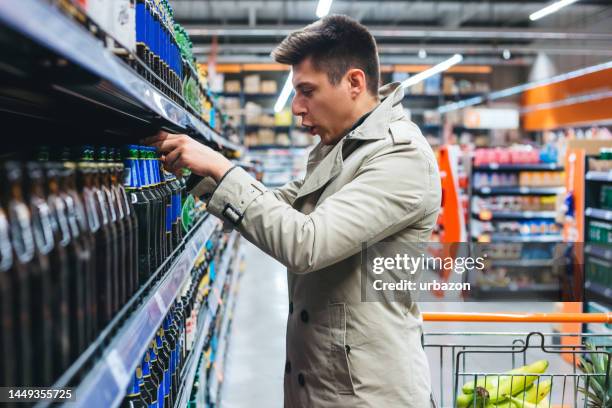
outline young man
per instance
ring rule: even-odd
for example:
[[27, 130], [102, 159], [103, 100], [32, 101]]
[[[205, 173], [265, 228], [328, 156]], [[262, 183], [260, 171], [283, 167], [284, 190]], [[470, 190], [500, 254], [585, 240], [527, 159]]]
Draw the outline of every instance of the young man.
[[293, 113], [302, 118], [302, 124], [321, 139], [310, 155], [305, 179], [295, 181], [277, 190], [268, 189], [217, 153], [183, 135], [159, 135], [150, 141], [165, 153], [165, 166], [172, 171], [185, 167], [205, 177], [196, 194], [209, 194], [208, 210], [240, 231], [245, 238], [288, 267], [289, 299], [284, 386], [286, 407], [385, 407], [424, 408], [430, 405], [430, 381], [428, 364], [421, 343], [421, 316], [416, 304], [409, 302], [361, 302], [360, 262], [362, 243], [372, 244], [384, 240], [391, 243], [428, 241], [438, 214], [441, 198], [440, 179], [434, 154], [417, 127], [406, 118], [401, 103], [404, 93], [397, 83], [384, 86], [378, 93], [379, 65], [375, 40], [364, 26], [345, 16], [331, 15], [289, 35], [272, 53], [276, 61], [292, 66], [295, 95], [292, 104]]

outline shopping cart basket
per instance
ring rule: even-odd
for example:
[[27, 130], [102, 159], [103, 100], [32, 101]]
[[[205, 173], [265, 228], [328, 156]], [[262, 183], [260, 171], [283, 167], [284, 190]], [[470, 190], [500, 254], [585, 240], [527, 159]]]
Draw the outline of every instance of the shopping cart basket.
[[[500, 407], [509, 408], [530, 407], [575, 408], [612, 408], [611, 360], [612, 348], [612, 334], [568, 333], [544, 333], [540, 332], [520, 333], [478, 332], [437, 332], [424, 334], [423, 344], [429, 359], [433, 378], [439, 378], [439, 383], [432, 386], [432, 402], [439, 408], [455, 407], [486, 408]], [[522, 323], [612, 323], [612, 313], [591, 314], [575, 313], [503, 314], [495, 313], [424, 313], [424, 321]], [[539, 361], [537, 372], [526, 371], [507, 373], [510, 371]], [[530, 402], [529, 392], [543, 395], [540, 405]], [[544, 359], [547, 367], [545, 371], [541, 370]], [[514, 395], [513, 403], [506, 395]], [[535, 388], [525, 392], [531, 385]], [[458, 398], [465, 391], [466, 395]]]

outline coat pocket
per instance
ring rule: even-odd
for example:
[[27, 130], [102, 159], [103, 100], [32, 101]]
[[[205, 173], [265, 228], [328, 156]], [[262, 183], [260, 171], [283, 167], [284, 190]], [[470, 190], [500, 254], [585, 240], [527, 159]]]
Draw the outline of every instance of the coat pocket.
[[354, 388], [348, 361], [348, 356], [349, 350], [346, 344], [346, 307], [344, 303], [329, 304], [331, 345], [329, 366], [332, 384], [334, 384], [336, 391], [340, 394], [354, 394]]

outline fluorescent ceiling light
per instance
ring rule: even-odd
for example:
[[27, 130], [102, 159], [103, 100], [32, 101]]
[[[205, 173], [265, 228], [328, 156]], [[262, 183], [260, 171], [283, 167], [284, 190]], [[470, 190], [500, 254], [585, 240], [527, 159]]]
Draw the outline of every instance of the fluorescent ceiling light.
[[556, 12], [561, 9], [578, 1], [579, 0], [559, 0], [531, 14], [529, 17], [531, 21], [534, 21]]
[[412, 86], [430, 77], [446, 70], [455, 65], [459, 63], [463, 60], [463, 56], [460, 54], [455, 54], [450, 58], [430, 68], [415, 75], [410, 77], [401, 83], [401, 86], [405, 88]]
[[327, 15], [329, 12], [331, 8], [332, 2], [334, 0], [319, 0], [319, 2], [316, 9], [316, 13], [317, 17], [321, 18]]
[[282, 111], [287, 101], [293, 90], [292, 81], [292, 72], [291, 70], [276, 102], [273, 110], [277, 113]]

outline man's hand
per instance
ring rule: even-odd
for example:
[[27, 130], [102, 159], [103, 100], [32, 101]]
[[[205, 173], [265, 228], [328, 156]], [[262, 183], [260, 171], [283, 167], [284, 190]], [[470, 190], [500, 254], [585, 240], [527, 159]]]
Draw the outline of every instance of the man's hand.
[[148, 138], [144, 140], [145, 144], [158, 148], [163, 155], [162, 159], [165, 169], [176, 174], [183, 168], [187, 168], [193, 173], [200, 176], [209, 176], [214, 178], [218, 182], [229, 169], [233, 166], [231, 162], [219, 153], [185, 135], [180, 135], [170, 134], [161, 130], [157, 135]]

